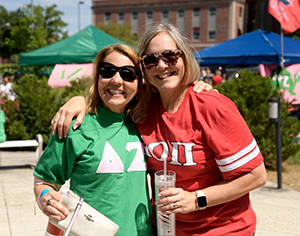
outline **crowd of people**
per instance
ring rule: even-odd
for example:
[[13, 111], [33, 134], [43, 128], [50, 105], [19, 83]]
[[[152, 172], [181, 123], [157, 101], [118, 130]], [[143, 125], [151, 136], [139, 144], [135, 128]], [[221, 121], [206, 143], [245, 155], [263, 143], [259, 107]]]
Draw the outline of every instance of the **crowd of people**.
[[200, 68], [201, 73], [199, 81], [200, 80], [204, 82], [212, 85], [215, 87], [219, 85], [224, 82], [225, 82], [226, 78], [226, 73], [222, 73], [222, 68], [217, 68], [215, 71], [215, 73], [212, 73], [209, 67], [204, 67]]
[[209, 67], [204, 67], [200, 68], [201, 73], [199, 81], [200, 80], [204, 82], [212, 85], [215, 87], [219, 85], [224, 82], [225, 82], [226, 78], [226, 73], [222, 73], [222, 68], [220, 67], [216, 69], [214, 73], [212, 73]]

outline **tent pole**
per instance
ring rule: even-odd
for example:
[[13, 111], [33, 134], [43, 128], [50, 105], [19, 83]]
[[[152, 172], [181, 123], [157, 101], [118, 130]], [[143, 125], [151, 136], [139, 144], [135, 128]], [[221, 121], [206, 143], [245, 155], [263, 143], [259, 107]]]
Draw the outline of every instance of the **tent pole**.
[[283, 40], [284, 40], [283, 34], [283, 30], [281, 26], [281, 65], [282, 71], [283, 73], [285, 60], [284, 57], [284, 44]]

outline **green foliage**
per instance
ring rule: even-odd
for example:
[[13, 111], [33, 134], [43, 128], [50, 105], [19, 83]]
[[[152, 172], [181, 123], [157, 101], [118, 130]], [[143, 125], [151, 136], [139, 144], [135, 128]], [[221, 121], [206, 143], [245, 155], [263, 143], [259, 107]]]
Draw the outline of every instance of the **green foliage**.
[[[264, 157], [267, 168], [272, 169], [276, 169], [276, 160], [277, 156], [276, 147], [276, 125], [269, 122], [269, 107], [268, 103], [270, 97], [277, 97], [282, 95], [274, 91], [270, 82], [270, 78], [266, 78], [256, 74], [253, 72], [245, 70], [239, 71], [240, 77], [231, 81], [228, 81], [218, 86], [218, 91], [233, 100], [244, 118], [246, 122], [257, 142]], [[281, 98], [281, 124], [282, 160], [286, 160], [289, 156], [294, 155], [300, 150], [300, 146], [294, 142], [294, 137], [300, 132], [300, 121], [290, 115], [287, 109], [289, 104], [285, 102]]]
[[71, 83], [71, 87], [67, 87], [69, 86], [60, 89], [61, 91], [60, 100], [62, 104], [66, 103], [71, 97], [76, 96], [85, 96], [86, 92], [86, 87], [88, 86], [91, 79], [88, 77], [84, 78], [82, 78], [78, 80], [74, 80], [69, 83]]
[[19, 70], [19, 68], [17, 64], [1, 64], [0, 71], [0, 72], [2, 75], [7, 72], [13, 75], [14, 75], [18, 74]]
[[61, 20], [61, 15], [65, 14], [64, 13], [60, 11], [56, 10], [57, 5], [55, 4], [44, 9], [43, 10], [42, 20], [43, 26], [47, 31], [47, 35], [46, 37], [48, 41], [48, 44], [55, 42], [67, 37], [67, 32], [62, 31], [62, 27], [63, 28], [68, 25], [67, 24]]
[[13, 102], [19, 102], [18, 106], [10, 106], [11, 101], [6, 101], [4, 104], [4, 109], [7, 120], [5, 127], [6, 127], [7, 140], [18, 139], [34, 139], [36, 134], [38, 133], [42, 134], [44, 141], [48, 142], [49, 137], [51, 130], [50, 121], [61, 104], [56, 101], [55, 94], [49, 88], [47, 84], [47, 77], [39, 78], [35, 76], [31, 77], [27, 75], [21, 78], [19, 84], [15, 86], [14, 90], [18, 96], [18, 100]]
[[6, 38], [9, 38], [10, 34], [10, 26], [11, 24], [9, 20], [10, 20], [9, 14], [6, 9], [2, 6], [0, 6], [0, 45], [1, 57], [6, 58], [8, 58], [11, 54], [11, 50], [9, 47], [5, 46], [5, 44], [4, 42]]
[[297, 30], [291, 34], [286, 34], [286, 36], [291, 37], [295, 39], [300, 39], [300, 29]]
[[84, 78], [80, 80], [71, 82], [72, 86], [63, 88], [53, 89], [47, 85], [48, 77], [42, 77], [25, 75], [21, 78], [18, 84], [15, 84], [14, 90], [18, 97], [18, 99], [14, 101], [5, 101], [2, 107], [6, 117], [5, 130], [7, 136], [7, 140], [15, 140], [22, 139], [20, 140], [35, 139], [36, 134], [42, 134], [45, 146], [48, 143], [51, 131], [51, 125], [50, 123], [55, 114], [62, 105], [73, 96], [78, 95], [85, 95], [85, 85], [91, 80], [88, 78]]
[[[62, 31], [62, 28], [68, 25], [60, 19], [63, 12], [56, 10], [56, 6], [55, 4], [49, 7], [34, 6], [34, 15], [32, 18], [31, 5], [27, 4], [15, 11], [8, 12], [3, 6], [0, 6], [0, 35], [1, 39], [0, 46], [2, 57], [9, 58], [11, 55], [29, 51], [43, 47], [47, 45], [58, 41], [67, 36], [67, 33]], [[17, 61], [17, 57], [15, 57], [15, 61]]]
[[120, 24], [116, 24], [112, 22], [105, 23], [107, 24], [101, 23], [97, 27], [106, 33], [112, 36], [129, 44], [133, 46], [137, 46], [138, 45], [138, 41], [136, 37], [136, 35], [131, 33], [131, 27], [128, 23]]
[[68, 87], [56, 89], [53, 89], [47, 85], [48, 77], [42, 77], [25, 75], [19, 80], [19, 84], [15, 84], [14, 90], [18, 96], [18, 100], [12, 101], [6, 100], [2, 106], [6, 116], [5, 131], [7, 135], [7, 140], [16, 140], [20, 139], [22, 140], [35, 139], [36, 134], [40, 133], [43, 137], [44, 144], [48, 143], [51, 131], [51, 125], [50, 123], [55, 114], [64, 103], [74, 95], [84, 95], [85, 87], [86, 82], [90, 80], [88, 78], [72, 82], [72, 87]]
[[300, 149], [297, 153], [291, 156], [287, 159], [287, 162], [290, 164], [295, 164], [300, 165], [300, 157], [299, 159], [300, 155]]

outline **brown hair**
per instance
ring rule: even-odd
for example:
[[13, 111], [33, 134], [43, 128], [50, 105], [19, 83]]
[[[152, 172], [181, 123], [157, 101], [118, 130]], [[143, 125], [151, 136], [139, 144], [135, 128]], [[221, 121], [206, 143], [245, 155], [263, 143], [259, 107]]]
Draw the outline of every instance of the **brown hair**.
[[[106, 47], [99, 52], [96, 57], [93, 64], [93, 70], [92, 79], [90, 85], [87, 89], [86, 98], [85, 96], [87, 107], [87, 112], [97, 114], [97, 110], [98, 110], [100, 106], [103, 106], [103, 102], [101, 98], [98, 93], [98, 83], [99, 79], [98, 64], [99, 62], [103, 62], [106, 57], [111, 53], [115, 51], [119, 52], [127, 57], [133, 62], [134, 66], [139, 67], [139, 61], [137, 51], [133, 48], [127, 45], [123, 44], [117, 44], [111, 45]], [[125, 109], [125, 115], [128, 116], [136, 105], [138, 96], [135, 96], [127, 105]], [[142, 82], [141, 75], [139, 75], [138, 82], [138, 93], [142, 91]]]

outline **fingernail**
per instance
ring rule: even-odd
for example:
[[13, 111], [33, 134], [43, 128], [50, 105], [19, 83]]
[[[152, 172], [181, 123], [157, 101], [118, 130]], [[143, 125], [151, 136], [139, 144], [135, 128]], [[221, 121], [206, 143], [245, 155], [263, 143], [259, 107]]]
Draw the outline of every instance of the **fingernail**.
[[53, 130], [52, 135], [55, 135], [55, 132]]
[[62, 137], [63, 136], [59, 135], [59, 139], [62, 139]]
[[74, 125], [73, 128], [74, 132], [78, 127], [77, 125]]

